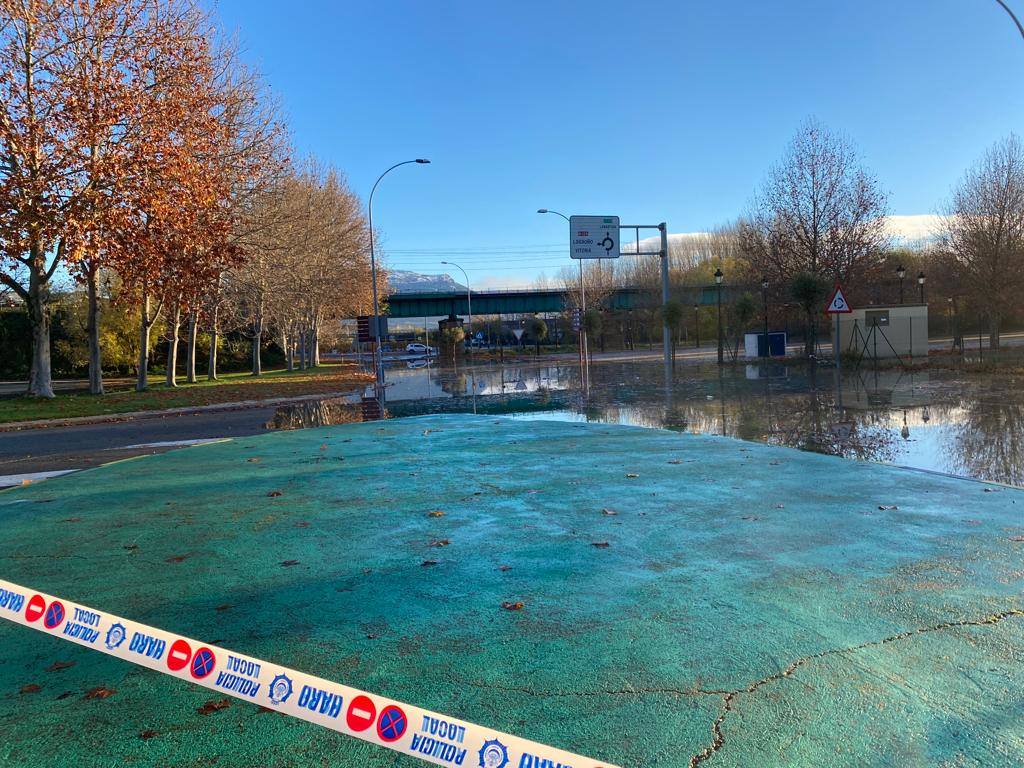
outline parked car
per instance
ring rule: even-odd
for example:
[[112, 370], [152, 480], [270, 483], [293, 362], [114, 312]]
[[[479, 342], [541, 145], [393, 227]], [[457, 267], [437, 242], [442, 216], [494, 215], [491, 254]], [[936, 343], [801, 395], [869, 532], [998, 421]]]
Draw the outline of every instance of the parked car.
[[422, 343], [415, 342], [407, 345], [404, 351], [408, 354], [432, 356], [437, 354], [437, 349], [434, 347], [430, 347]]

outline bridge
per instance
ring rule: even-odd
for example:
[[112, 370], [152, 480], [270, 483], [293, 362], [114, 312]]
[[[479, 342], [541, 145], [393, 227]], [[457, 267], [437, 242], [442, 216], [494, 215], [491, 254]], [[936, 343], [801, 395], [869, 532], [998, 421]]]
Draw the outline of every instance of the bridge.
[[[567, 291], [563, 289], [520, 289], [497, 291], [471, 291], [472, 311], [476, 315], [539, 314], [564, 312], [569, 304]], [[467, 291], [446, 291], [442, 292], [405, 292], [392, 294], [387, 297], [388, 315], [393, 318], [417, 318], [468, 314]], [[656, 308], [661, 305], [660, 289], [622, 287], [616, 289], [600, 303], [602, 307], [613, 311]], [[717, 286], [690, 286], [673, 288], [673, 297], [687, 304], [714, 305], [717, 301]], [[736, 287], [723, 287], [723, 301], [729, 300]]]

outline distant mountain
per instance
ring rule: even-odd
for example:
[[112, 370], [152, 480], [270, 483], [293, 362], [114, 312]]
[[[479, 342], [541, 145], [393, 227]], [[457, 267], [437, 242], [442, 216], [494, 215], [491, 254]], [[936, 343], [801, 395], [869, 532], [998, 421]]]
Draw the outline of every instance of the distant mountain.
[[466, 291], [465, 286], [458, 283], [446, 274], [427, 275], [410, 271], [396, 270], [390, 270], [388, 277], [389, 290], [395, 293]]

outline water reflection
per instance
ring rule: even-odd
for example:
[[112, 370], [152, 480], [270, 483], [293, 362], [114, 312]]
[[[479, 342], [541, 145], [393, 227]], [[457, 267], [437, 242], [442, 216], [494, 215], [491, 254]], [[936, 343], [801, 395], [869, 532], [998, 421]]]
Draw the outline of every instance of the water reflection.
[[[587, 395], [581, 393], [579, 366], [569, 362], [463, 367], [444, 366], [389, 370], [386, 397], [387, 415], [396, 417], [440, 412], [468, 412], [512, 415], [517, 417], [627, 424], [734, 437], [860, 460], [880, 461], [1014, 484], [1024, 484], [1024, 398], [1011, 378], [977, 377], [949, 372], [863, 371], [844, 372], [840, 381], [833, 370], [812, 365], [680, 366], [666, 388], [661, 363], [610, 362], [593, 365]], [[366, 419], [373, 416], [356, 405], [327, 401], [282, 409], [269, 427], [292, 428]]]

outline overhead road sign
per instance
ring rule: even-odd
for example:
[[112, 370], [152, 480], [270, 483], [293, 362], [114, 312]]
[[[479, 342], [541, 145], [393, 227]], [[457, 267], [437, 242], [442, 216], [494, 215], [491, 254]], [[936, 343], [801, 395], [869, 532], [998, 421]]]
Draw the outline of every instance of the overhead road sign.
[[570, 216], [570, 256], [574, 259], [600, 259], [620, 257], [620, 241], [619, 237], [620, 221], [618, 216], [574, 216]]

